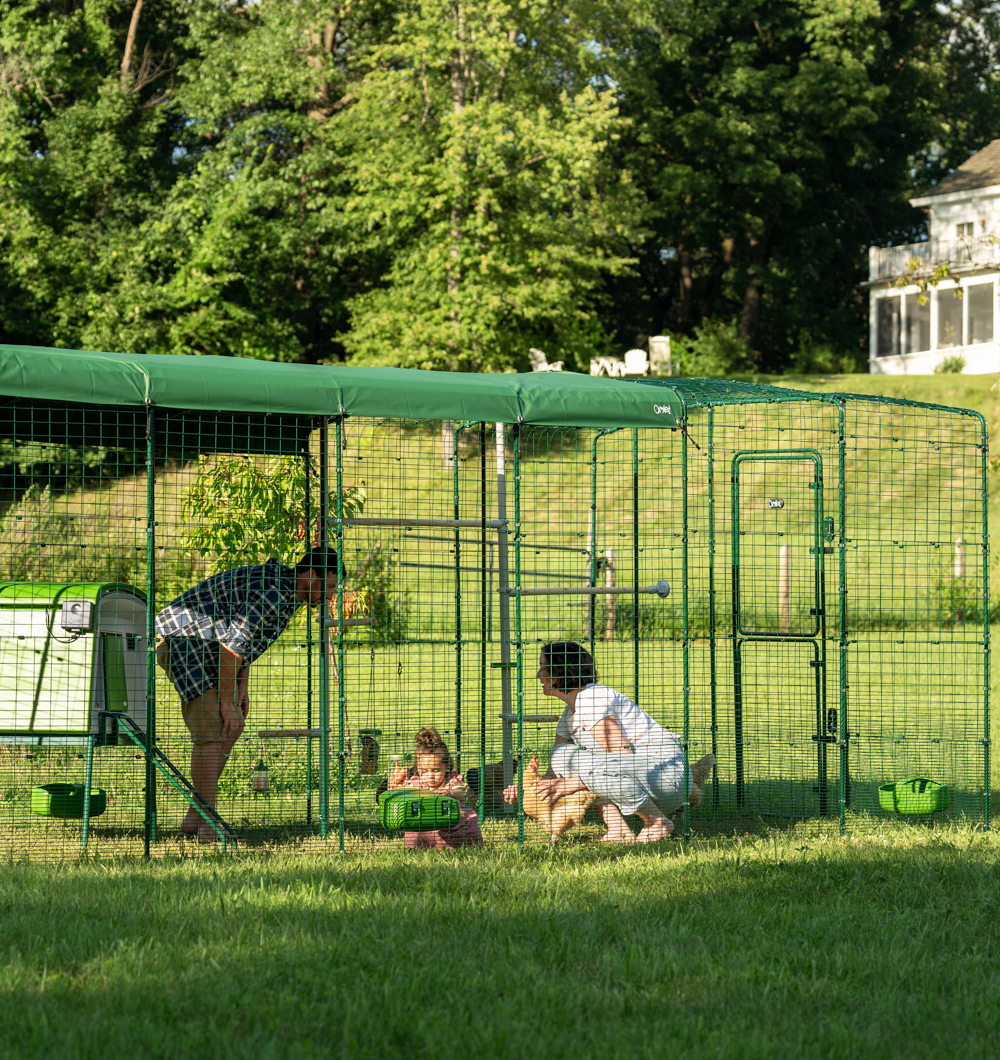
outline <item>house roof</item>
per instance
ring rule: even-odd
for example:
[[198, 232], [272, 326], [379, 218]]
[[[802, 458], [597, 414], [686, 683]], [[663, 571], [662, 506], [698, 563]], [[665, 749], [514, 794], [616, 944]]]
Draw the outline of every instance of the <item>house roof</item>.
[[973, 155], [927, 193], [928, 197], [973, 190], [1000, 184], [1000, 139], [995, 139], [985, 147]]

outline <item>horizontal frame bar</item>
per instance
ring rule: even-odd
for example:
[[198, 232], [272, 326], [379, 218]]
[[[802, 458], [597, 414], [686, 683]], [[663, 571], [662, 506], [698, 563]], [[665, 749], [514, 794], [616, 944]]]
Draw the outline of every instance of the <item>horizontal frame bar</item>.
[[[467, 528], [482, 528], [484, 522], [474, 519], [438, 519], [424, 518], [378, 517], [364, 518], [360, 517], [341, 520], [342, 525], [346, 528], [372, 526], [382, 526], [403, 528], [412, 527]], [[506, 520], [493, 519], [486, 521], [486, 527], [494, 529], [506, 528]], [[331, 526], [337, 526], [338, 520], [331, 516], [328, 521]]]
[[669, 583], [661, 582], [656, 585], [640, 587], [602, 587], [592, 586], [576, 588], [517, 588], [497, 589], [501, 593], [506, 592], [508, 596], [575, 595], [602, 596], [607, 595], [655, 594], [665, 599], [669, 594], [670, 590]]

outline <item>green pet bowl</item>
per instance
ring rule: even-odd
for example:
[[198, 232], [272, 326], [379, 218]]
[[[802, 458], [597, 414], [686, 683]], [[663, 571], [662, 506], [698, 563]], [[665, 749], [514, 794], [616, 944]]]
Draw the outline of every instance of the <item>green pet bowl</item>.
[[879, 802], [882, 809], [899, 814], [928, 814], [947, 809], [949, 805], [949, 791], [948, 786], [926, 778], [911, 778], [892, 784], [881, 785], [878, 790]]
[[[84, 784], [52, 783], [35, 787], [31, 791], [31, 811], [39, 816], [82, 819], [84, 809]], [[107, 806], [107, 798], [105, 790], [100, 788], [91, 788], [89, 816], [94, 818], [104, 813]]]

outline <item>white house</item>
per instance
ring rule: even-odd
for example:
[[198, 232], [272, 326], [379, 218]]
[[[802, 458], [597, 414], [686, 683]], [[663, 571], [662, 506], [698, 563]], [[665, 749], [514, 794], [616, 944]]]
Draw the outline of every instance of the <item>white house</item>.
[[872, 374], [931, 373], [945, 358], [962, 356], [967, 374], [1000, 372], [1000, 306], [997, 299], [997, 282], [1000, 277], [1000, 138], [976, 153], [926, 195], [910, 200], [912, 206], [927, 208], [930, 234], [925, 242], [885, 248], [869, 248], [870, 346], [869, 364]]

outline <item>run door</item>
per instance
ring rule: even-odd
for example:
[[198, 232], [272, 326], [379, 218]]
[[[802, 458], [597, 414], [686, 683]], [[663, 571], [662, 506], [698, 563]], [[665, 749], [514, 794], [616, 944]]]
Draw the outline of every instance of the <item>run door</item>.
[[824, 553], [834, 528], [823, 523], [822, 459], [814, 449], [774, 452], [742, 452], [734, 456], [732, 467], [734, 686], [734, 725], [737, 804], [749, 812], [790, 816], [826, 814], [836, 803], [827, 778], [828, 745], [837, 741], [837, 718], [826, 707], [826, 667]]

